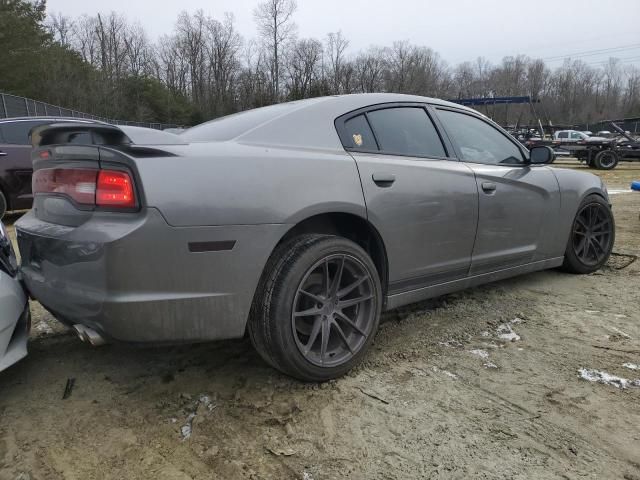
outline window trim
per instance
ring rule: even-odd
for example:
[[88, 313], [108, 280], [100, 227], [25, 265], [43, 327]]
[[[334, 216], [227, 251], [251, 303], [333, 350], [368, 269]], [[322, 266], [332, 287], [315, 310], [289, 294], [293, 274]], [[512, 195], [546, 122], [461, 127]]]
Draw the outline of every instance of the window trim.
[[[410, 159], [429, 160], [440, 161], [438, 160], [458, 161], [457, 153], [447, 136], [445, 135], [439, 122], [428, 104], [419, 102], [391, 102], [387, 103], [369, 105], [347, 113], [335, 119], [334, 124], [342, 145], [346, 152], [384, 155], [398, 157], [404, 157]], [[419, 108], [423, 110], [432, 124], [441, 142], [446, 156], [422, 155], [412, 155], [404, 153], [395, 153], [380, 150], [380, 142], [373, 126], [367, 115], [370, 112], [388, 109], [391, 108]], [[349, 120], [363, 114], [374, 137], [378, 150], [373, 150], [369, 149], [344, 146], [350, 144], [344, 124]]]
[[492, 128], [514, 145], [521, 152], [522, 158], [522, 163], [518, 164], [511, 164], [476, 162], [468, 160], [464, 160], [459, 144], [455, 140], [448, 132], [443, 122], [438, 118], [443, 130], [451, 142], [460, 161], [466, 163], [471, 163], [479, 165], [491, 165], [509, 167], [531, 167], [530, 159], [528, 150], [515, 139], [494, 122], [478, 114], [453, 107], [442, 105], [434, 105], [435, 115], [439, 116], [437, 111], [441, 110], [448, 111], [465, 115], [475, 118], [483, 122]]

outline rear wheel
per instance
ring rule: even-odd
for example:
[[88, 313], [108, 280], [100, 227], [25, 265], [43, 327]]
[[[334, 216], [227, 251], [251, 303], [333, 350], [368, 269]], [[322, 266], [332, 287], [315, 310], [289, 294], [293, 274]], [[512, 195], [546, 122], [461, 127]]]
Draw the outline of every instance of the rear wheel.
[[601, 268], [610, 256], [615, 240], [615, 224], [613, 215], [609, 205], [603, 198], [597, 195], [590, 195], [584, 199], [579, 208], [573, 223], [565, 254], [563, 269], [572, 273], [578, 273], [582, 274], [591, 273]]
[[594, 164], [597, 169], [606, 170], [610, 170], [616, 167], [619, 160], [618, 156], [615, 151], [609, 150], [603, 150], [596, 155], [594, 160]]
[[255, 298], [248, 327], [250, 337], [256, 349], [267, 362], [284, 373], [305, 381], [325, 381], [342, 375], [359, 363], [373, 339], [378, 327], [382, 303], [382, 291], [378, 274], [372, 260], [360, 246], [344, 238], [324, 235], [302, 235], [280, 246], [269, 261]]

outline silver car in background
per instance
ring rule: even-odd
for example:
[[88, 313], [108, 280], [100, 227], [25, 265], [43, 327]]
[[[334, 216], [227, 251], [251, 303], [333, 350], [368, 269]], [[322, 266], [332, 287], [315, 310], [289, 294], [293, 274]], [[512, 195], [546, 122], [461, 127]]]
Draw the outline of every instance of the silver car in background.
[[249, 336], [260, 355], [273, 367], [302, 380], [323, 381], [343, 374], [360, 361], [374, 338], [382, 310], [520, 274], [556, 267], [579, 273], [595, 272], [607, 260], [614, 243], [614, 221], [605, 187], [596, 175], [547, 167], [553, 155], [548, 146], [527, 150], [493, 122], [471, 109], [431, 98], [392, 94], [364, 94], [320, 98], [275, 105], [217, 119], [176, 135], [103, 125], [50, 125], [32, 131], [34, 167], [34, 208], [16, 223], [24, 278], [30, 293], [62, 322], [75, 328], [81, 338], [95, 344], [111, 341], [142, 343], [196, 342]]
[[3, 225], [0, 221], [0, 372], [23, 358], [27, 355], [27, 343], [30, 326], [30, 316], [27, 297], [18, 278], [17, 264], [10, 240]]

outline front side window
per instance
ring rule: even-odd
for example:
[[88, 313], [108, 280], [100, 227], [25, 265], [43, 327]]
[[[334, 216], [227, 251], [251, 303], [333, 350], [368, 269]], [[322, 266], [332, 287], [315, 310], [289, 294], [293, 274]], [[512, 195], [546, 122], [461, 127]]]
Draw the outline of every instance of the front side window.
[[504, 135], [489, 124], [474, 116], [447, 110], [439, 110], [438, 115], [452, 139], [459, 147], [463, 161], [487, 164], [523, 164], [523, 155], [520, 149]]
[[446, 153], [441, 140], [431, 120], [425, 110], [419, 107], [394, 107], [368, 112], [367, 116], [377, 139], [381, 151], [385, 153], [425, 157], [446, 157]]

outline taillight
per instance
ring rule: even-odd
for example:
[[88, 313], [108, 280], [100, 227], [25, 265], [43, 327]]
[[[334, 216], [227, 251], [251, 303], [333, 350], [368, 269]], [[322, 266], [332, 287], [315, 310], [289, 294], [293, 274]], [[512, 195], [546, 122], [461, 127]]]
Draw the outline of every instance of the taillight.
[[100, 170], [98, 175], [96, 193], [96, 205], [101, 206], [111, 206], [127, 208], [131, 208], [135, 207], [135, 199], [133, 185], [131, 178], [128, 173], [120, 171], [104, 170]]
[[136, 205], [134, 185], [130, 175], [123, 171], [74, 168], [44, 168], [34, 172], [32, 180], [33, 194], [57, 194], [69, 197], [76, 203], [83, 206], [96, 206], [116, 208], [134, 208]]

